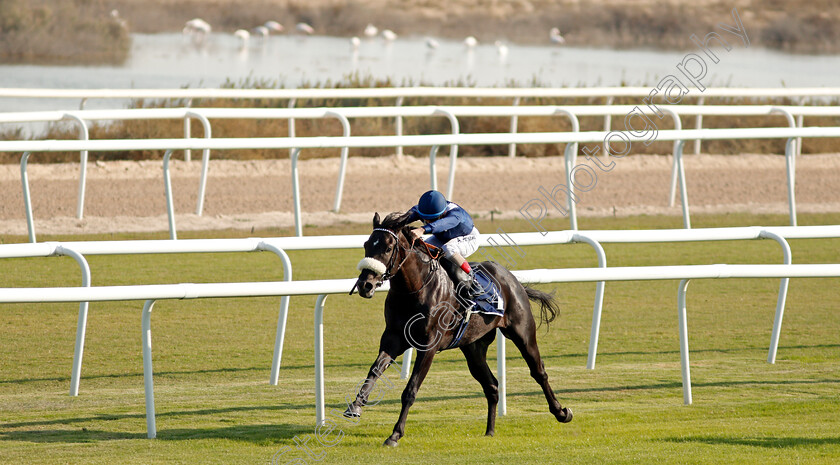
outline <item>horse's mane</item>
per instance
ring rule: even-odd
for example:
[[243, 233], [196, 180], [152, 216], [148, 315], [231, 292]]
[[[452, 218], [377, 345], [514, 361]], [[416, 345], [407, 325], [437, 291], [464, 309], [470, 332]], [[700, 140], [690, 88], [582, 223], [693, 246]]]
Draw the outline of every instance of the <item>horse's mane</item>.
[[[412, 211], [410, 210], [405, 212], [393, 212], [387, 215], [384, 220], [380, 223], [380, 227], [391, 230], [398, 234], [403, 236], [407, 241], [413, 245], [411, 229], [408, 221], [412, 215]], [[432, 256], [427, 246], [425, 252], [433, 259], [424, 261], [425, 263], [434, 262], [443, 254]], [[433, 263], [433, 267], [438, 266]]]
[[381, 227], [392, 230], [392, 231], [399, 232], [407, 227], [408, 221], [411, 215], [411, 210], [404, 212], [395, 212], [388, 214], [382, 222]]

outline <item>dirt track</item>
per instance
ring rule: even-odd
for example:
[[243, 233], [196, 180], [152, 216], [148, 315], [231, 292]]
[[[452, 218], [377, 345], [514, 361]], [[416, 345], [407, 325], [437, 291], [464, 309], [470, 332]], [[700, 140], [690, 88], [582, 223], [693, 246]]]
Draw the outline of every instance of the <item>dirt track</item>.
[[[160, 161], [95, 163], [89, 166], [84, 220], [75, 219], [79, 164], [44, 165], [30, 164], [29, 172], [37, 233], [71, 234], [113, 232], [166, 231], [168, 227]], [[173, 186], [178, 230], [243, 229], [293, 226], [290, 167], [289, 160], [253, 161], [211, 160], [204, 216], [195, 215], [200, 163], [173, 162]], [[373, 211], [386, 212], [407, 209], [429, 185], [428, 158], [350, 158], [340, 214], [330, 213], [334, 199], [338, 169], [338, 159], [305, 160], [300, 164], [302, 205], [305, 224], [329, 224], [343, 221], [368, 222]], [[730, 156], [688, 155], [686, 159], [688, 194], [693, 213], [720, 212], [787, 213], [787, 193], [784, 156], [753, 155]], [[459, 158], [453, 200], [485, 218], [490, 210], [503, 211], [502, 217], [518, 217], [518, 210], [532, 198], [540, 197], [540, 185], [549, 191], [563, 179], [561, 158]], [[609, 173], [592, 166], [599, 179], [591, 190], [579, 193], [579, 216], [654, 214], [680, 215], [679, 207], [667, 207], [671, 156], [632, 156], [617, 160]], [[840, 154], [802, 156], [797, 161], [796, 198], [799, 212], [840, 212]], [[0, 233], [26, 235], [26, 230], [19, 167], [12, 164], [0, 166]], [[448, 158], [438, 160], [438, 178], [442, 191], [447, 186]], [[578, 181], [587, 184], [585, 174]]]

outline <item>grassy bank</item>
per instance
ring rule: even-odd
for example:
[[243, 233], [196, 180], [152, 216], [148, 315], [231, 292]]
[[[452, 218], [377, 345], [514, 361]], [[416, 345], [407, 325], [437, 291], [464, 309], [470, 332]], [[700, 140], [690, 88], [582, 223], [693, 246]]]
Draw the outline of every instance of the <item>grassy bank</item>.
[[[183, 123], [178, 120], [131, 120], [92, 124], [90, 131], [90, 139], [142, 139], [183, 137]], [[288, 121], [283, 119], [221, 119], [212, 121], [213, 137], [278, 137], [288, 135]], [[784, 153], [785, 140], [724, 140], [703, 142], [703, 153], [726, 154], [753, 153]], [[787, 127], [788, 123], [782, 115], [755, 117], [704, 117], [704, 128]], [[340, 80], [325, 82], [304, 82], [300, 88], [341, 88], [428, 85], [421, 82], [396, 82], [376, 79], [369, 76], [349, 75]], [[0, 129], [0, 140], [14, 140], [28, 137], [40, 139], [77, 139], [77, 128], [70, 123], [50, 124], [45, 134], [28, 136], [18, 127], [7, 125]], [[299, 99], [294, 106], [299, 108], [389, 106], [394, 105], [393, 99]], [[506, 133], [510, 131], [510, 118], [504, 117], [459, 118], [461, 133]], [[204, 99], [191, 102], [192, 107], [288, 108], [289, 100], [256, 100]], [[394, 118], [356, 118], [351, 123], [353, 136], [394, 135], [396, 130]], [[518, 132], [540, 132], [567, 131], [571, 130], [567, 117], [519, 117]], [[335, 120], [300, 119], [295, 122], [296, 135], [300, 137], [323, 136], [341, 136], [341, 125]], [[484, 98], [479, 100], [467, 98], [405, 98], [403, 105], [511, 105], [511, 99]], [[452, 131], [445, 118], [404, 118], [404, 134], [446, 134]], [[215, 152], [214, 158], [241, 159], [268, 159], [289, 157], [286, 150], [231, 150]], [[89, 158], [95, 160], [132, 160], [161, 159], [162, 151], [129, 151], [125, 152], [91, 152]], [[535, 157], [563, 154], [563, 146], [555, 144], [521, 144], [517, 146], [518, 156]], [[557, 105], [604, 104], [603, 99], [583, 98], [537, 98], [522, 100], [521, 105]], [[706, 98], [705, 105], [750, 104], [797, 104], [789, 99]], [[459, 146], [459, 156], [506, 156], [507, 145]], [[803, 140], [803, 153], [834, 153], [838, 151], [836, 139], [817, 138]], [[222, 87], [235, 88], [283, 88], [280, 81], [247, 79], [240, 82], [229, 82]], [[673, 150], [671, 142], [656, 142], [648, 146], [633, 144], [632, 154], [669, 154]], [[128, 106], [135, 108], [182, 107], [188, 102], [178, 100], [162, 101], [136, 100]], [[39, 155], [39, 162], [67, 162], [77, 160], [79, 154], [56, 152]], [[604, 130], [602, 116], [580, 117], [580, 131]], [[386, 156], [394, 153], [391, 148], [360, 148], [350, 151], [353, 156]], [[840, 117], [808, 117], [806, 126], [840, 126]], [[313, 149], [301, 152], [303, 158], [338, 156], [337, 149]], [[0, 163], [19, 163], [19, 154], [0, 153]], [[635, 98], [615, 98], [614, 104], [640, 105], [642, 100]], [[192, 137], [202, 137], [203, 128], [198, 120], [193, 120], [191, 130]], [[623, 117], [614, 117], [612, 121], [612, 130], [625, 130]], [[424, 147], [405, 148], [408, 154], [427, 155], [429, 149]], [[682, 127], [694, 127], [695, 117], [682, 117]], [[670, 119], [656, 121], [660, 129], [672, 129]], [[464, 82], [452, 82], [451, 86], [470, 86]], [[529, 82], [528, 87], [540, 87], [540, 82]], [[686, 98], [683, 103], [695, 103], [695, 98]], [[509, 83], [515, 87], [521, 84]]]
[[487, 44], [499, 39], [519, 43], [549, 43], [548, 30], [556, 26], [563, 32], [568, 45], [619, 48], [689, 49], [696, 47], [689, 38], [693, 33], [703, 37], [719, 23], [733, 24], [731, 9], [737, 8], [753, 45], [781, 50], [814, 53], [835, 53], [840, 51], [840, 30], [835, 26], [840, 18], [840, 4], [832, 0], [799, 1], [767, 0], [720, 2], [682, 0], [667, 2], [652, 0], [623, 1], [601, 0], [583, 2], [572, 0], [496, 0], [492, 1], [428, 0], [409, 2], [398, 0], [258, 0], [247, 2], [196, 0], [171, 1], [113, 0], [112, 4], [129, 19], [133, 30], [147, 33], [180, 31], [185, 21], [200, 16], [214, 26], [214, 30], [231, 32], [239, 28], [251, 28], [269, 19], [278, 20], [291, 30], [299, 20], [313, 25], [318, 34], [340, 36], [360, 36], [366, 24], [372, 23], [382, 28], [389, 28], [401, 35], [425, 35], [457, 39], [472, 35]]
[[112, 16], [108, 1], [101, 0], [1, 0], [0, 5], [0, 62], [7, 63], [84, 65], [89, 64], [120, 64], [127, 58], [131, 43], [126, 23], [118, 16]]
[[[570, 46], [622, 48], [689, 49], [697, 47], [690, 39], [692, 33], [702, 37], [722, 23], [735, 24], [730, 11], [736, 7], [753, 46], [803, 53], [840, 53], [840, 4], [832, 0], [797, 1], [767, 0], [725, 2], [705, 2], [643, 0], [631, 2], [604, 0], [585, 2], [573, 0], [515, 0], [471, 1], [427, 0], [415, 2], [396, 0], [259, 0], [244, 2], [229, 0], [69, 0], [1, 0], [0, 5], [0, 61], [17, 63], [118, 64], [124, 61], [128, 48], [127, 30], [143, 33], [180, 32], [187, 20], [197, 17], [207, 20], [216, 32], [231, 33], [237, 29], [250, 29], [270, 19], [279, 21], [290, 31], [301, 21], [314, 25], [317, 35], [359, 36], [368, 22], [390, 29], [403, 36], [433, 36], [460, 40], [471, 34], [487, 44], [499, 39], [522, 44], [549, 43], [548, 30], [558, 26]], [[117, 18], [109, 16], [113, 8], [120, 12]]]
[[[552, 385], [560, 401], [576, 411], [573, 423], [557, 425], [521, 357], [509, 343], [507, 355], [508, 415], [498, 420], [496, 438], [484, 438], [485, 400], [458, 350], [439, 354], [408, 417], [407, 435], [395, 450], [380, 447], [398, 417], [403, 383], [393, 369], [385, 374], [395, 387], [384, 391], [381, 403], [367, 408], [359, 425], [338, 424], [344, 435], [334, 447], [322, 448], [314, 442], [312, 319], [313, 297], [292, 298], [279, 386], [267, 385], [279, 299], [208, 299], [158, 302], [152, 320], [158, 439], [145, 440], [139, 301], [91, 304], [80, 397], [67, 396], [77, 305], [3, 305], [0, 327], [0, 457], [4, 463], [270, 463], [273, 454], [287, 446], [292, 450], [281, 463], [295, 463], [295, 437], [309, 442], [324, 463], [486, 464], [491, 463], [611, 463], [832, 464], [840, 460], [838, 384], [840, 317], [836, 279], [796, 279], [791, 282], [777, 363], [769, 366], [765, 361], [779, 280], [696, 280], [688, 290], [688, 322], [694, 404], [683, 407], [676, 328], [676, 282], [608, 283], [596, 370], [585, 370], [594, 284], [549, 285], [542, 289], [557, 291], [562, 313], [549, 329], [541, 328], [537, 338]], [[193, 254], [126, 257], [90, 257], [94, 285], [263, 280], [279, 279], [278, 262], [269, 254]], [[325, 317], [326, 407], [341, 410], [346, 394], [351, 396], [373, 360], [382, 326], [382, 294], [370, 301], [345, 295], [329, 297]], [[777, 263], [781, 258], [772, 240], [668, 245], [611, 245], [606, 252], [614, 265], [737, 263]], [[51, 258], [0, 260], [1, 286], [78, 286], [78, 268], [70, 258]], [[297, 279], [353, 277], [360, 250], [290, 253]], [[589, 246], [526, 247], [519, 268], [596, 266]], [[838, 262], [838, 240], [798, 240], [790, 242], [796, 263]], [[590, 228], [670, 227], [671, 217], [640, 217], [621, 220], [592, 218]], [[696, 218], [704, 226], [784, 223], [784, 216], [727, 215]], [[370, 227], [346, 225], [330, 229], [336, 233], [368, 233]], [[493, 223], [511, 232], [530, 226], [522, 221]], [[840, 217], [802, 217], [803, 222], [838, 223]], [[495, 350], [490, 349], [490, 365], [495, 370]], [[87, 240], [114, 239], [110, 236], [87, 236]]]

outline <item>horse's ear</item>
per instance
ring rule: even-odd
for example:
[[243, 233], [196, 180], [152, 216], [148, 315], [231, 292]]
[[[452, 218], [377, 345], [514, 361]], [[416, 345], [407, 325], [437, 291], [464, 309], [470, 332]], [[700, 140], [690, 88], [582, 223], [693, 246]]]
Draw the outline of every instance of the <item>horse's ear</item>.
[[378, 228], [381, 226], [380, 215], [376, 212], [373, 218], [373, 226], [374, 228]]

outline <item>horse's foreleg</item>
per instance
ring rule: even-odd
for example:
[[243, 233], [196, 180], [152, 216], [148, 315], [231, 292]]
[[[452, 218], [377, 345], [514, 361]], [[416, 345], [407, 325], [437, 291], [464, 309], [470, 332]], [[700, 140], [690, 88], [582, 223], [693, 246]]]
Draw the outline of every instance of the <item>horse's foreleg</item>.
[[361, 416], [362, 407], [367, 405], [371, 393], [378, 379], [382, 376], [386, 369], [390, 366], [394, 359], [387, 351], [383, 350], [372, 365], [365, 380], [360, 387], [356, 398], [351, 403], [348, 398], [348, 406], [344, 413], [344, 417], [357, 418]]
[[413, 405], [418, 391], [431, 366], [434, 356], [433, 350], [428, 351], [417, 351], [417, 358], [411, 375], [401, 397], [402, 407], [400, 415], [391, 435], [385, 440], [384, 445], [389, 446], [396, 446], [400, 438], [404, 437], [405, 425], [409, 408]]

